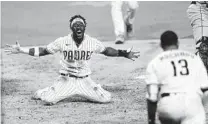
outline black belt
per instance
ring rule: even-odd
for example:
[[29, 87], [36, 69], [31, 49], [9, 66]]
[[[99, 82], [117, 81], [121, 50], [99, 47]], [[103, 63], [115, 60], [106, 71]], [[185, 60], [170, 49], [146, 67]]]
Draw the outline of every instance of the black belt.
[[177, 94], [181, 94], [183, 92], [179, 93], [181, 92], [177, 92], [173, 93], [163, 93], [161, 94], [161, 98], [169, 96], [172, 94], [177, 95]]
[[77, 78], [82, 78], [80, 79], [88, 77], [89, 75], [79, 77], [79, 76], [72, 75], [68, 74], [61, 73], [62, 76], [67, 76]]
[[170, 96], [170, 93], [162, 93], [161, 96], [161, 98], [168, 96]]

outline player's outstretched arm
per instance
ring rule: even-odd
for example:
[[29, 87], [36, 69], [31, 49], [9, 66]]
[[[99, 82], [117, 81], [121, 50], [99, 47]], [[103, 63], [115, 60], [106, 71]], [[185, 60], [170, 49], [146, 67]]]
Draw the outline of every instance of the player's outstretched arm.
[[101, 53], [107, 56], [118, 57], [125, 57], [134, 61], [134, 58], [137, 58], [141, 55], [139, 53], [141, 52], [135, 52], [131, 51], [132, 49], [133, 48], [126, 50], [117, 50], [111, 47], [106, 47], [106, 49]]
[[21, 47], [19, 43], [17, 41], [15, 45], [9, 45], [7, 44], [5, 49], [5, 53], [6, 52], [9, 54], [16, 54], [21, 53], [28, 54], [32, 56], [42, 56], [50, 54], [46, 49], [47, 48], [41, 47], [35, 47], [31, 48]]

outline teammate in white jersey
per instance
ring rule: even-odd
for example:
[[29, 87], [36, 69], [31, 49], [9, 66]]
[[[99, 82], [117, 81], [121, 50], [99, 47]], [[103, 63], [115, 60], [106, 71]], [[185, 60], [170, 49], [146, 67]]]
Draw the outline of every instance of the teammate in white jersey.
[[193, 30], [193, 34], [196, 44], [196, 54], [200, 56], [203, 61], [208, 73], [208, 1], [192, 1], [190, 6], [189, 6], [187, 10], [187, 14], [191, 24]]
[[[125, 39], [129, 38], [133, 36], [133, 24], [135, 19], [136, 11], [138, 7], [139, 6], [138, 1], [112, 1], [111, 10], [112, 19], [114, 26], [114, 30], [116, 37], [116, 44], [123, 44], [125, 40]], [[127, 5], [126, 8], [127, 12], [126, 10], [123, 14], [122, 10], [125, 3]], [[124, 14], [124, 18], [123, 16]]]
[[147, 86], [147, 94], [148, 112], [149, 124], [155, 124], [155, 118], [156, 106], [157, 108], [158, 116], [162, 124], [205, 124], [205, 111], [202, 102], [203, 92], [206, 92], [208, 89], [208, 78], [205, 67], [203, 63], [199, 57], [189, 52], [178, 49], [178, 37], [174, 32], [170, 31], [165, 31], [161, 36], [161, 46], [164, 51], [158, 55], [148, 64], [147, 69], [147, 76], [146, 80]]
[[28, 48], [20, 47], [19, 43], [16, 43], [16, 45], [6, 45], [9, 47], [4, 51], [12, 53], [23, 53], [28, 54], [32, 56], [42, 56], [56, 53], [57, 52], [61, 52], [62, 59], [60, 61], [61, 66], [59, 79], [55, 81], [55, 82], [52, 86], [41, 89], [36, 92], [33, 98], [36, 99], [40, 99], [44, 101], [48, 104], [54, 104], [66, 98], [76, 95], [82, 96], [92, 101], [104, 103], [111, 101], [111, 94], [107, 91], [102, 88], [100, 84], [95, 83], [90, 77], [91, 71], [89, 67], [89, 62], [93, 53], [98, 53], [103, 54], [107, 56], [118, 56], [125, 57], [129, 59], [138, 58], [139, 56], [139, 52], [135, 52], [124, 50], [117, 50], [113, 48], [109, 47], [105, 47], [102, 42], [86, 34], [85, 35], [85, 31], [86, 23], [85, 18], [79, 15], [74, 15], [70, 20], [70, 26], [72, 33], [64, 37], [59, 38], [45, 47], [40, 47]]

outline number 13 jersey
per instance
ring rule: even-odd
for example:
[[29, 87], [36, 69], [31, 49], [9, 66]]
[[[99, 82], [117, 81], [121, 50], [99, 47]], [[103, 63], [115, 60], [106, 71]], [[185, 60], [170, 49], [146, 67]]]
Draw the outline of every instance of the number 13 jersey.
[[208, 87], [208, 79], [207, 75], [206, 70], [203, 63], [199, 57], [189, 52], [180, 50], [172, 50], [170, 51], [165, 51], [161, 53], [152, 60], [147, 67], [147, 71], [146, 69], [147, 75], [146, 82], [148, 82], [148, 84], [157, 84], [161, 86], [160, 93], [185, 92], [191, 92], [195, 91], [200, 93], [201, 94], [200, 88], [203, 87]]

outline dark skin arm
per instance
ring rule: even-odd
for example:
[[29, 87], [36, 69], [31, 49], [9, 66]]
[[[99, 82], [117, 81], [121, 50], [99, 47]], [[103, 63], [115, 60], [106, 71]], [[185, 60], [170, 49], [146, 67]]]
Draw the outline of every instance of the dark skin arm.
[[111, 47], [106, 47], [105, 51], [104, 51], [101, 53], [107, 56], [116, 57], [118, 57], [119, 56], [128, 58], [129, 59], [133, 60], [133, 58], [137, 58], [141, 55], [138, 54], [141, 52], [134, 52], [130, 50], [129, 51], [127, 50], [117, 50]]
[[[10, 54], [16, 54], [21, 53], [28, 54], [32, 56], [43, 56], [51, 54], [52, 53], [49, 53], [45, 47], [36, 47], [32, 48], [20, 47], [20, 45], [17, 41], [15, 45], [7, 45], [9, 44], [5, 45], [8, 47], [5, 48], [5, 52], [9, 53]], [[37, 53], [37, 55], [35, 55], [35, 50]]]
[[118, 56], [118, 50], [115, 49], [111, 47], [106, 47], [105, 51], [101, 53], [107, 56], [109, 56], [113, 57]]
[[[28, 54], [32, 56], [43, 56], [51, 54], [52, 53], [49, 53], [45, 47], [41, 47], [31, 48], [20, 47], [20, 45], [17, 41], [15, 45], [7, 45], [7, 49], [6, 47], [5, 52], [7, 52], [11, 54], [11, 53], [14, 54], [23, 53]], [[133, 52], [130, 50], [131, 51], [121, 50], [117, 50], [111, 47], [106, 47], [105, 51], [104, 51], [101, 53], [107, 56], [117, 57], [120, 56], [125, 57], [129, 59], [133, 60], [133, 58], [138, 58], [139, 56], [139, 52]], [[36, 54], [38, 50], [38, 55], [36, 55]]]

